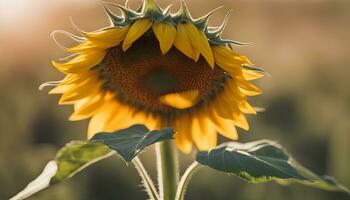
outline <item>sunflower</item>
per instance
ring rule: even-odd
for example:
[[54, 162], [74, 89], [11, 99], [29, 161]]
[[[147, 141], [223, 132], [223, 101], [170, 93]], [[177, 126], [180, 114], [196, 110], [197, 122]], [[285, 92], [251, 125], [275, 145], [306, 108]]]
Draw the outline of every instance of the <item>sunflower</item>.
[[[143, 124], [152, 130], [171, 126], [175, 131], [175, 143], [182, 152], [189, 153], [192, 149], [194, 144], [200, 150], [205, 150], [216, 146], [218, 134], [233, 140], [238, 139], [236, 127], [248, 130], [249, 126], [244, 114], [256, 114], [256, 110], [247, 102], [247, 97], [261, 94], [261, 90], [248, 81], [263, 77], [263, 72], [257, 68], [244, 56], [234, 51], [232, 46], [242, 43], [220, 38], [227, 18], [220, 27], [211, 27], [206, 24], [213, 11], [203, 17], [195, 19], [191, 16], [185, 3], [181, 2], [181, 8], [176, 14], [170, 13], [169, 8], [162, 9], [152, 0], [145, 0], [138, 10], [132, 10], [119, 4], [107, 3], [103, 5], [111, 23], [110, 26], [94, 32], [87, 32], [79, 30], [82, 36], [76, 36], [66, 33], [78, 42], [76, 46], [64, 49], [71, 54], [65, 62], [52, 61], [52, 65], [67, 76], [59, 82], [52, 82], [55, 86], [49, 93], [62, 95], [59, 101], [59, 105], [74, 105], [74, 111], [69, 119], [73, 121], [77, 120], [90, 119], [87, 134], [88, 139], [98, 132], [110, 132], [129, 127], [134, 124]], [[108, 10], [107, 4], [119, 8], [123, 16], [119, 16]]]

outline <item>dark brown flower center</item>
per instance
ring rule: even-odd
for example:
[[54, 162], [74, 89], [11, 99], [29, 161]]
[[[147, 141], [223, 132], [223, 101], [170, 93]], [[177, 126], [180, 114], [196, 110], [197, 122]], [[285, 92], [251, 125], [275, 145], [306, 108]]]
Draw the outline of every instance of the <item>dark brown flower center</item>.
[[202, 57], [197, 63], [187, 57], [174, 47], [164, 55], [160, 52], [159, 44], [152, 32], [148, 32], [138, 40], [125, 52], [121, 49], [120, 45], [109, 50], [104, 60], [99, 68], [101, 75], [101, 79], [105, 80], [104, 88], [116, 92], [118, 100], [141, 109], [156, 113], [165, 114], [169, 112], [176, 111], [177, 109], [163, 104], [159, 101], [159, 97], [166, 94], [196, 89], [199, 91], [200, 99], [199, 104], [215, 95], [221, 88], [227, 76], [223, 70], [216, 66], [213, 70]]

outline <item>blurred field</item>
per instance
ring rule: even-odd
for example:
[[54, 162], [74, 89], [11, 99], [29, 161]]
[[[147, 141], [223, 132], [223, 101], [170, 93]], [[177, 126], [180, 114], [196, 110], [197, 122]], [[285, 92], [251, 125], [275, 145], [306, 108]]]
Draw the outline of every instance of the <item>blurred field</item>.
[[[246, 55], [272, 75], [261, 80], [257, 83], [265, 91], [264, 95], [251, 99], [255, 106], [265, 107], [267, 111], [251, 118], [251, 132], [240, 131], [241, 141], [250, 141], [265, 138], [276, 140], [283, 144], [297, 159], [318, 173], [331, 175], [350, 188], [350, 78], [350, 0], [264, 0], [233, 0], [217, 1], [187, 0], [194, 17], [198, 17], [216, 7], [224, 4], [225, 9], [212, 16], [211, 24], [219, 25], [228, 9], [235, 10], [223, 36], [246, 42], [252, 42], [252, 45], [235, 48]], [[67, 118], [72, 108], [57, 105], [58, 96], [48, 96], [45, 91], [37, 91], [38, 87], [42, 82], [61, 79], [62, 75], [50, 65], [50, 60], [65, 56], [49, 37], [52, 30], [61, 29], [74, 32], [69, 21], [70, 15], [83, 30], [95, 30], [108, 24], [99, 0], [0, 0], [0, 187], [0, 199], [7, 199], [23, 188], [26, 184], [40, 173], [46, 162], [54, 157], [56, 151], [67, 142], [74, 139], [85, 139], [86, 122], [69, 122]], [[98, 200], [121, 199], [146, 199], [146, 195], [139, 188], [140, 180], [132, 166], [126, 166], [121, 159], [114, 157], [97, 164], [65, 183], [53, 187], [31, 198], [35, 200]], [[190, 185], [187, 199], [224, 199], [264, 200], [295, 199], [336, 200], [349, 199], [345, 194], [333, 193], [297, 185], [285, 187], [272, 183], [254, 185], [212, 170], [202, 169], [196, 174]], [[154, 175], [154, 157], [152, 149], [148, 149], [142, 157]], [[189, 164], [191, 156], [181, 156], [182, 166]], [[169, 0], [158, 0], [163, 7], [173, 2]], [[176, 0], [173, 11], [177, 11], [179, 4]], [[60, 41], [70, 44], [64, 37], [59, 37]], [[131, 0], [131, 8], [138, 1]], [[112, 2], [124, 3], [117, 0]]]

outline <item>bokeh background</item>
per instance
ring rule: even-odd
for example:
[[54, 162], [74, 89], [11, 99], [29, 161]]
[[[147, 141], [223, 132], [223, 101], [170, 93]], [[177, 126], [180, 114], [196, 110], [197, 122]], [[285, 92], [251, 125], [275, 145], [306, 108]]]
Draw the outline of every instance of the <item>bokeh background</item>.
[[[250, 119], [252, 129], [248, 132], [240, 131], [241, 141], [250, 141], [266, 138], [278, 141], [286, 147], [295, 158], [318, 173], [332, 175], [345, 185], [350, 186], [350, 66], [350, 0], [225, 0], [221, 1], [199, 0], [186, 0], [194, 17], [198, 17], [216, 7], [224, 5], [224, 9], [212, 16], [210, 24], [219, 25], [227, 11], [234, 10], [223, 36], [246, 42], [252, 42], [250, 46], [236, 47], [237, 51], [247, 54], [257, 65], [265, 69], [270, 75], [256, 83], [265, 90], [264, 95], [251, 99], [255, 106], [266, 108], [266, 111]], [[46, 163], [54, 157], [56, 151], [70, 140], [85, 139], [86, 122], [70, 122], [66, 120], [73, 108], [57, 105], [58, 96], [47, 96], [47, 90], [38, 92], [38, 86], [43, 82], [62, 79], [62, 75], [50, 65], [50, 60], [65, 56], [50, 37], [52, 30], [62, 29], [76, 33], [70, 23], [70, 16], [84, 30], [92, 31], [108, 25], [100, 0], [0, 0], [0, 191], [0, 199], [8, 199], [39, 174]], [[98, 163], [79, 174], [70, 180], [46, 190], [29, 199], [36, 200], [81, 200], [146, 199], [146, 194], [141, 191], [140, 180], [132, 165], [128, 166], [119, 158], [113, 157]], [[249, 184], [235, 177], [207, 169], [203, 169], [195, 174], [188, 191], [187, 199], [232, 199], [260, 200], [298, 199], [333, 200], [350, 199], [345, 195], [297, 185], [285, 187], [272, 182], [265, 184]], [[150, 148], [141, 156], [152, 175], [155, 176], [153, 148]], [[170, 3], [174, 3], [174, 12], [179, 8], [179, 1], [157, 0], [163, 8]], [[181, 156], [182, 167], [188, 165], [194, 156]], [[58, 36], [58, 40], [67, 45], [73, 44], [66, 38]], [[138, 1], [130, 0], [130, 6], [134, 8]], [[116, 0], [112, 2], [125, 4], [120, 0]]]

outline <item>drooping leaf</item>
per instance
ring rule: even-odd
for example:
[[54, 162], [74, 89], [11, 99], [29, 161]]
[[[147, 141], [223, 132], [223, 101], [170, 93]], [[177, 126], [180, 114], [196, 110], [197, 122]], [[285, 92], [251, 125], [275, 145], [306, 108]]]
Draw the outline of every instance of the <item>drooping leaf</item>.
[[297, 182], [317, 187], [328, 190], [336, 191], [349, 192], [349, 190], [343, 186], [336, 183], [335, 180], [325, 176], [319, 176], [302, 166], [292, 159], [290, 155], [278, 144], [274, 142], [266, 140], [261, 140], [255, 142], [245, 143], [245, 144], [234, 142], [224, 143], [209, 151], [202, 151], [197, 154], [196, 159], [199, 163], [220, 171], [234, 174], [249, 182], [258, 183], [274, 180], [282, 184], [286, 184], [290, 182]]
[[319, 188], [324, 190], [333, 191], [337, 191], [344, 192], [350, 194], [350, 190], [344, 186], [340, 184], [332, 177], [325, 175], [322, 176], [315, 173], [306, 168], [299, 163], [294, 160], [291, 160], [291, 162], [295, 167], [298, 171], [301, 174], [311, 180], [314, 180], [311, 182], [307, 182], [295, 180], [277, 180], [278, 183], [284, 185], [288, 185], [295, 182], [298, 183], [313, 187]]
[[167, 128], [160, 130], [151, 131], [143, 125], [135, 125], [125, 129], [121, 130], [111, 133], [99, 133], [93, 136], [92, 141], [98, 142], [102, 143], [106, 145], [117, 152], [125, 161], [129, 162], [139, 153], [148, 146], [157, 142], [169, 139], [173, 139], [173, 133], [174, 135], [173, 129]]
[[55, 159], [48, 163], [41, 174], [37, 178], [27, 185], [27, 187], [11, 199], [9, 200], [22, 200], [52, 185], [70, 178], [83, 169], [96, 162], [115, 154], [114, 150], [121, 155], [124, 160], [130, 161], [141, 151], [148, 146], [157, 142], [167, 139], [173, 139], [173, 129], [165, 129], [158, 131], [149, 131], [144, 125], [135, 125], [128, 128], [111, 133], [100, 133], [94, 136], [91, 141], [73, 141], [69, 143], [58, 152]]
[[56, 156], [55, 160], [50, 161], [46, 166], [41, 174], [37, 178], [27, 185], [27, 187], [11, 199], [9, 200], [21, 200], [27, 198], [32, 195], [52, 185], [60, 182], [73, 176], [80, 171], [90, 165], [96, 162], [109, 156], [115, 154], [109, 148], [102, 144], [98, 143], [87, 142], [77, 141], [72, 141], [60, 150]]
[[207, 152], [199, 152], [196, 157], [196, 160], [200, 163], [220, 171], [232, 173], [250, 182], [258, 183], [268, 181], [272, 179], [280, 178], [284, 179], [289, 178], [294, 178], [302, 180], [309, 180], [306, 178], [299, 174], [296, 169], [291, 166], [289, 162], [289, 156], [278, 146], [272, 142], [264, 141], [260, 141], [244, 144], [233, 142], [226, 143], [215, 148]]

